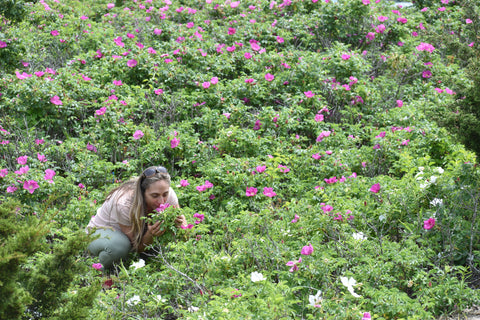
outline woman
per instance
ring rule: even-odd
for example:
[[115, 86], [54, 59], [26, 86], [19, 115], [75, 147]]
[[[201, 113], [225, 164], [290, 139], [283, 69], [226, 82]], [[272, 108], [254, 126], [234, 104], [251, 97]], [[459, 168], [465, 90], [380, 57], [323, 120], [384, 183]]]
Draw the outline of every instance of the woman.
[[[154, 237], [160, 236], [166, 231], [162, 226], [162, 222], [158, 221], [153, 224], [146, 224], [143, 218], [151, 213], [162, 204], [168, 203], [176, 207], [179, 206], [177, 197], [170, 185], [170, 176], [164, 167], [148, 167], [140, 176], [121, 185], [110, 192], [102, 206], [97, 210], [97, 214], [92, 217], [87, 227], [87, 232], [95, 230], [94, 235], [101, 236], [88, 245], [88, 249], [93, 255], [97, 255], [104, 269], [109, 269], [116, 262], [127, 257], [129, 252], [132, 248], [139, 253], [143, 252], [147, 246], [153, 243]], [[177, 227], [187, 224], [185, 217], [181, 215], [174, 220]]]

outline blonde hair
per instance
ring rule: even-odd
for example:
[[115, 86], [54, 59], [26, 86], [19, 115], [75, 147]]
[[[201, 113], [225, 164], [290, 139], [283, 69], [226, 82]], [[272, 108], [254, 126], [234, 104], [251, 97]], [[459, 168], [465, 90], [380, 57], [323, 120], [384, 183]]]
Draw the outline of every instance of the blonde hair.
[[131, 205], [129, 214], [131, 225], [131, 231], [133, 235], [133, 247], [137, 252], [146, 229], [146, 224], [143, 218], [147, 214], [146, 209], [146, 204], [144, 195], [146, 189], [148, 189], [150, 185], [158, 181], [166, 181], [170, 187], [171, 181], [170, 175], [166, 172], [160, 172], [156, 171], [157, 167], [153, 166], [154, 167], [148, 167], [145, 171], [151, 169], [155, 170], [155, 174], [146, 178], [143, 173], [138, 177], [132, 179], [126, 182], [114, 189], [108, 194], [107, 199], [111, 198], [114, 193], [118, 191], [121, 195], [129, 191], [133, 191], [133, 195], [131, 199]]

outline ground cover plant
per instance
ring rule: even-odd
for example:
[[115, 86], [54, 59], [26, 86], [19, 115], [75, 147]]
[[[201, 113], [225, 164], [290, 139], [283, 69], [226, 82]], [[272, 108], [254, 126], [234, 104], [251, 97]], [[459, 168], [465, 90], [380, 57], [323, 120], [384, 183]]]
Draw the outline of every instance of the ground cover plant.
[[[0, 1], [2, 20], [0, 32], [0, 277], [0, 319], [37, 319], [432, 319], [478, 304], [480, 271], [479, 190], [480, 174], [475, 153], [478, 143], [478, 42], [480, 9], [474, 0], [415, 1], [414, 6], [402, 7], [385, 0], [182, 1], [166, 0], [106, 1], [43, 0], [36, 2]], [[110, 275], [100, 272], [97, 260], [84, 251], [90, 240], [83, 230], [110, 190], [152, 165], [164, 165], [169, 171], [182, 208], [165, 210], [159, 219], [184, 213], [190, 223], [187, 229], [173, 229], [155, 241], [146, 255], [134, 254]]]

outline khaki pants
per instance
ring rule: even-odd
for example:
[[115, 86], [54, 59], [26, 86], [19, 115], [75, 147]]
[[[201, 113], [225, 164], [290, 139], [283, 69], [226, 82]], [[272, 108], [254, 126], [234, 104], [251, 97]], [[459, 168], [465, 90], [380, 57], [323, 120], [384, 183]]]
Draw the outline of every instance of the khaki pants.
[[129, 239], [123, 232], [112, 229], [97, 229], [93, 235], [101, 235], [98, 239], [92, 241], [88, 247], [88, 251], [93, 255], [99, 257], [99, 261], [102, 265], [104, 269], [109, 269], [116, 263], [123, 259], [127, 258], [131, 248], [131, 244]]

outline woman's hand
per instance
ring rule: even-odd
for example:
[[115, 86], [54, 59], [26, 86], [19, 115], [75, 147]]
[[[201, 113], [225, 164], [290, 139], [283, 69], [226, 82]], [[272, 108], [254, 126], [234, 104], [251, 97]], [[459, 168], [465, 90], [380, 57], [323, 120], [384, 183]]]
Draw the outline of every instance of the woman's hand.
[[153, 224], [149, 224], [147, 228], [148, 228], [148, 231], [151, 235], [156, 237], [164, 234], [166, 230], [163, 228], [161, 228], [162, 223], [159, 221], [157, 221], [157, 222], [152, 225]]
[[184, 215], [180, 215], [178, 216], [177, 216], [175, 220], [175, 225], [178, 227], [176, 228], [183, 226], [185, 227], [189, 225], [188, 224]]

